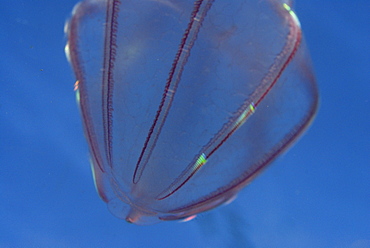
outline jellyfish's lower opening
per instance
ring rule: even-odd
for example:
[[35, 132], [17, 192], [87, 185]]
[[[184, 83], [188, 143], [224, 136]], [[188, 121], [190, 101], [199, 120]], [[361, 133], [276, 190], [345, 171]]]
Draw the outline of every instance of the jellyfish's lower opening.
[[123, 201], [119, 198], [115, 198], [108, 202], [108, 208], [111, 213], [118, 218], [126, 220], [128, 223], [132, 223], [142, 225], [146, 225], [153, 224], [161, 221], [158, 218], [158, 213], [157, 212], [145, 210], [137, 206], [132, 203], [125, 202]]
[[143, 213], [142, 213], [137, 210], [133, 208], [131, 208], [126, 217], [125, 220], [130, 223], [135, 223], [139, 222], [139, 220], [143, 217]]

